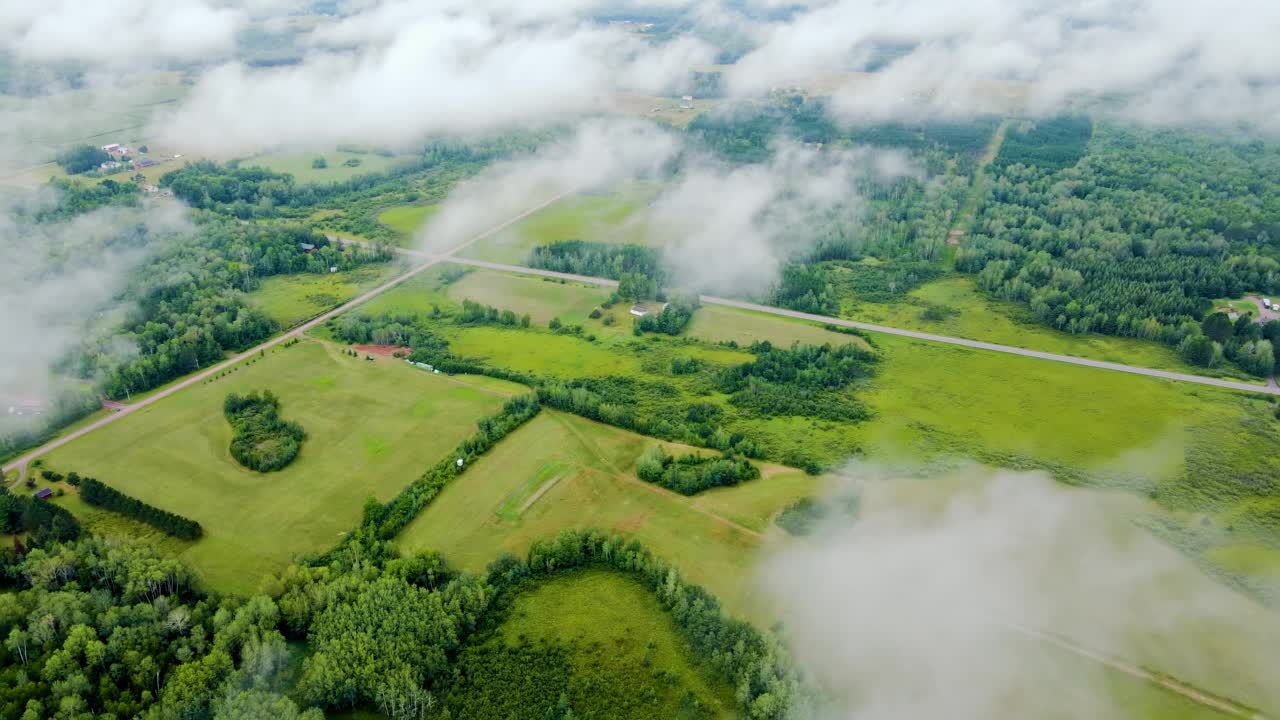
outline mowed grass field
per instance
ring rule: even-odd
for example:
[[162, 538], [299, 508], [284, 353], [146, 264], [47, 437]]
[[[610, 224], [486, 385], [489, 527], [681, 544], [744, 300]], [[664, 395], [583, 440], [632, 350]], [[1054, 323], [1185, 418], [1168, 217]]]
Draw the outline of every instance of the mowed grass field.
[[733, 488], [723, 488], [691, 498], [658, 491], [634, 476], [634, 464], [642, 452], [659, 441], [555, 411], [547, 410], [515, 432], [451, 484], [398, 536], [397, 543], [405, 552], [428, 547], [442, 551], [454, 564], [478, 571], [501, 552], [525, 553], [533, 540], [551, 537], [564, 528], [600, 528], [637, 538], [698, 582], [710, 587], [736, 612], [767, 615], [767, 608], [754, 605], [751, 572], [754, 549], [763, 533], [770, 532], [767, 519], [781, 507], [816, 490], [822, 481], [795, 470], [765, 465], [765, 478]]
[[524, 264], [533, 248], [563, 240], [577, 239], [591, 242], [649, 244], [660, 243], [661, 239], [651, 234], [644, 219], [643, 208], [655, 190], [646, 186], [636, 186], [617, 193], [582, 195], [568, 197], [534, 214], [503, 232], [474, 244], [459, 254], [464, 257], [511, 264]]
[[[529, 314], [533, 323], [546, 324], [555, 316], [566, 322], [586, 324], [591, 311], [607, 300], [611, 292], [608, 288], [580, 283], [568, 282], [564, 283], [534, 276], [485, 271], [474, 271], [448, 286], [447, 296], [458, 303], [465, 299], [514, 311], [518, 314]], [[630, 333], [630, 323], [626, 323], [622, 328]]]
[[327, 274], [305, 273], [273, 276], [264, 279], [260, 287], [249, 294], [249, 300], [285, 328], [293, 327], [348, 301], [395, 275], [400, 267], [394, 264], [361, 267], [352, 271]]
[[[240, 164], [245, 167], [260, 166], [274, 171], [293, 175], [298, 184], [321, 184], [348, 180], [356, 176], [387, 171], [399, 163], [400, 159], [373, 153], [355, 153], [330, 149], [328, 150], [307, 152], [290, 150], [279, 151], [241, 159]], [[326, 168], [315, 168], [311, 165], [316, 158], [324, 158], [327, 164]], [[358, 165], [352, 167], [344, 164], [348, 161], [358, 161]]]
[[[54, 468], [91, 475], [150, 504], [200, 521], [206, 535], [182, 553], [215, 590], [248, 593], [255, 591], [264, 575], [281, 570], [295, 555], [326, 550], [358, 523], [366, 496], [386, 501], [475, 429], [474, 420], [497, 411], [508, 396], [489, 383], [479, 388], [455, 379], [433, 376], [396, 361], [369, 362], [340, 354], [337, 348], [311, 340], [268, 355], [218, 380], [192, 387], [52, 452], [46, 460]], [[297, 460], [282, 471], [265, 474], [245, 470], [228, 455], [231, 432], [221, 410], [226, 393], [270, 389], [281, 398], [283, 418], [300, 422], [309, 435]]]

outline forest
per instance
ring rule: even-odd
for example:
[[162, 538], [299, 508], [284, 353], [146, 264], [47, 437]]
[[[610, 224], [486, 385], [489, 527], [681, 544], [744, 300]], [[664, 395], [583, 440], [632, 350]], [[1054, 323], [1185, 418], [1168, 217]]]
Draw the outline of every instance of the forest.
[[224, 403], [224, 414], [233, 431], [230, 449], [231, 456], [244, 467], [260, 472], [270, 472], [284, 468], [296, 458], [306, 437], [306, 433], [299, 423], [284, 420], [279, 416], [280, 400], [268, 389], [261, 393], [251, 392], [245, 395], [231, 393], [226, 396]]
[[1047, 160], [1016, 150], [989, 180], [989, 189], [969, 236], [956, 256], [956, 269], [976, 274], [979, 285], [993, 296], [1025, 303], [1043, 323], [1074, 334], [1093, 332], [1158, 340], [1185, 349], [1200, 365], [1211, 366], [1221, 352], [1205, 352], [1203, 342], [1187, 339], [1202, 334], [1200, 324], [1218, 299], [1238, 297], [1247, 292], [1274, 294], [1280, 291], [1280, 251], [1271, 239], [1280, 236], [1280, 186], [1264, 180], [1280, 173], [1280, 150], [1260, 143], [1234, 141], [1186, 131], [1155, 131], [1103, 125], [1096, 128], [1086, 154], [1070, 166], [1062, 165], [1077, 153], [1073, 144]]

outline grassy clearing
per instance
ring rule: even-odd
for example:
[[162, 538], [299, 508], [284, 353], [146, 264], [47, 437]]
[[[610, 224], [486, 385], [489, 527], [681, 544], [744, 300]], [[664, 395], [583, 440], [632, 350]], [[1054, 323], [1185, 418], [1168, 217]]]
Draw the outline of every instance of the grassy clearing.
[[[643, 451], [658, 441], [554, 411], [548, 410], [515, 432], [448, 487], [396, 540], [403, 550], [434, 548], [463, 568], [478, 570], [502, 552], [524, 553], [535, 539], [550, 537], [563, 528], [599, 528], [633, 536], [682, 569], [690, 578], [711, 588], [736, 612], [746, 612], [754, 607], [750, 571], [757, 536], [706, 514], [738, 515], [765, 530], [761, 516], [813, 491], [817, 480], [793, 470], [767, 466], [766, 477], [735, 488], [721, 488], [693, 499], [657, 492], [634, 477], [634, 464]], [[528, 505], [527, 500], [550, 483], [550, 487]]]
[[[627, 694], [633, 700], [640, 697], [644, 708], [633, 708], [629, 716], [680, 718], [680, 698], [689, 691], [711, 710], [710, 717], [733, 717], [735, 704], [732, 689], [708, 672], [652, 593], [636, 580], [616, 572], [589, 570], [556, 576], [517, 594], [506, 617], [487, 642], [507, 652], [525, 643], [558, 646], [569, 649], [569, 668], [565, 692], [579, 717], [618, 717], [616, 710], [600, 706], [607, 698], [604, 688]], [[557, 698], [521, 698], [528, 702], [555, 702]], [[531, 689], [516, 684], [508, 692]]]
[[616, 194], [580, 195], [569, 197], [542, 210], [503, 232], [474, 244], [460, 253], [464, 257], [513, 264], [523, 264], [534, 247], [562, 240], [578, 239], [596, 242], [648, 244], [660, 240], [649, 235], [640, 210], [654, 190], [646, 186], [631, 188]]
[[440, 205], [434, 204], [430, 205], [409, 205], [390, 208], [378, 214], [377, 221], [407, 236], [412, 237], [420, 231], [426, 225], [427, 221], [439, 211]]
[[[924, 285], [912, 291], [902, 303], [884, 304], [847, 301], [841, 312], [842, 317], [867, 322], [1007, 345], [1066, 355], [1193, 374], [1206, 374], [1206, 370], [1186, 364], [1172, 348], [1156, 342], [1100, 335], [1078, 336], [1056, 331], [1043, 325], [1030, 316], [1029, 311], [1013, 303], [990, 299], [981, 293], [970, 277], [951, 276]], [[932, 321], [922, 319], [921, 314], [929, 305], [947, 308], [952, 314], [944, 320]]]
[[813, 323], [728, 307], [707, 305], [698, 310], [686, 334], [712, 342], [735, 342], [744, 347], [754, 342], [766, 340], [776, 345], [788, 346], [793, 343], [842, 345], [851, 342], [865, 346], [865, 342], [859, 337], [827, 330]]
[[[559, 317], [563, 322], [587, 324], [590, 311], [609, 298], [610, 290], [598, 286], [579, 283], [563, 283], [532, 276], [476, 270], [448, 287], [448, 296], [457, 303], [467, 299], [513, 311], [520, 315], [528, 313], [534, 322], [544, 324], [554, 317]], [[629, 332], [629, 322], [624, 328]]]
[[[474, 419], [497, 410], [505, 399], [503, 394], [462, 384], [457, 379], [433, 376], [397, 362], [370, 363], [315, 341], [274, 352], [218, 380], [198, 385], [54, 451], [47, 460], [52, 467], [93, 475], [118, 489], [164, 509], [195, 519], [204, 526], [206, 536], [182, 553], [214, 588], [224, 591], [253, 592], [264, 575], [281, 569], [294, 555], [327, 549], [359, 521], [362, 502], [371, 495], [385, 501], [473, 430]], [[263, 475], [241, 468], [229, 455], [230, 429], [221, 412], [226, 393], [269, 388], [281, 398], [287, 416], [302, 423], [310, 436], [297, 460], [282, 471]]]
[[[384, 172], [396, 166], [402, 160], [373, 153], [355, 153], [330, 149], [330, 150], [306, 152], [298, 151], [279, 151], [242, 159], [239, 164], [246, 167], [261, 166], [279, 172], [291, 174], [299, 184], [321, 184], [348, 180], [359, 175]], [[311, 165], [316, 158], [324, 158], [327, 164], [326, 168], [315, 168]], [[345, 165], [350, 161], [359, 162], [354, 166]]]
[[275, 276], [264, 279], [260, 287], [249, 294], [249, 299], [284, 328], [290, 328], [346, 302], [384, 281], [396, 273], [397, 268], [393, 265], [363, 267], [352, 271], [327, 274], [305, 273]]

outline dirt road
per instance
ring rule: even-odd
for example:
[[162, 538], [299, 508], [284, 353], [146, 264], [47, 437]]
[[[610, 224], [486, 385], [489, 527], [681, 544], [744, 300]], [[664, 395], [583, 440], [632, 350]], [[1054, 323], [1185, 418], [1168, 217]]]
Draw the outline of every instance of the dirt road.
[[340, 306], [322, 314], [293, 329], [236, 356], [178, 381], [143, 400], [125, 405], [116, 412], [49, 442], [4, 465], [2, 471], [7, 472], [15, 469], [19, 471], [18, 483], [25, 477], [27, 465], [36, 458], [155, 403], [171, 395], [206, 379], [228, 367], [304, 333], [354, 307], [364, 303], [445, 260], [451, 255], [481, 240], [493, 235], [536, 212], [556, 202], [569, 193], [562, 193], [462, 242], [441, 255], [425, 256], [425, 261], [404, 273]]
[[[1274, 395], [1280, 395], [1280, 387], [1262, 384], [1253, 384], [1141, 367], [1045, 352], [991, 343], [806, 313], [742, 301], [711, 296], [700, 296], [703, 304], [725, 306], [767, 314], [945, 344], [1022, 356], [1094, 368], [1182, 382], [1200, 384], [1241, 391]], [[612, 280], [455, 257], [441, 257], [442, 261], [489, 269], [583, 282], [608, 287], [616, 287], [618, 283]]]

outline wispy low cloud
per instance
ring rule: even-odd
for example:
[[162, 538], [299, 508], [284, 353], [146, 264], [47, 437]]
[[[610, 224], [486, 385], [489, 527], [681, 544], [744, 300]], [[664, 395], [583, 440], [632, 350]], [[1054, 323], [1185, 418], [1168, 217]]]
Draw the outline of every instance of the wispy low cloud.
[[[1093, 491], [1067, 488], [1041, 474], [978, 470], [927, 480], [863, 480], [862, 506], [855, 522], [834, 522], [817, 536], [785, 544], [762, 565], [761, 584], [780, 605], [785, 631], [798, 657], [836, 699], [830, 718], [909, 720], [939, 718], [1131, 718], [1138, 700], [1123, 688], [1138, 681], [1074, 651], [1070, 646], [1163, 671], [1194, 685], [1269, 709], [1280, 707], [1280, 696], [1270, 679], [1280, 672], [1280, 624], [1270, 612], [1203, 575], [1187, 558], [1156, 541], [1126, 519], [1134, 509]], [[856, 478], [876, 478], [877, 469], [863, 465], [848, 470]]]
[[1243, 123], [1280, 130], [1280, 45], [1274, 42], [1274, 29], [1280, 26], [1280, 4], [1267, 0], [1232, 0], [1220, 3], [1189, 3], [1178, 0], [1072, 0], [1050, 3], [1033, 0], [984, 0], [962, 4], [939, 0], [902, 0], [872, 3], [855, 0], [816, 3], [787, 22], [772, 24], [759, 31], [763, 41], [729, 73], [734, 89], [746, 93], [805, 80], [827, 70], [863, 66], [891, 47], [887, 65], [872, 78], [851, 78], [837, 89], [835, 108], [848, 116], [960, 115], [1003, 108], [1011, 96], [1033, 113], [1052, 113], [1075, 107], [1106, 107], [1152, 123]]
[[[129, 208], [102, 208], [64, 222], [32, 224], [23, 218], [53, 202], [53, 191], [42, 190], [38, 196], [6, 200], [0, 208], [0, 253], [6, 260], [0, 267], [0, 337], [0, 397], [40, 397], [48, 394], [50, 368], [83, 342], [87, 333], [128, 283], [132, 271], [162, 243], [188, 228], [183, 209], [174, 205], [148, 210]], [[109, 347], [103, 351], [128, 352], [126, 347]]]
[[0, 4], [0, 50], [11, 52], [22, 61], [81, 61], [98, 65], [118, 66], [176, 60], [201, 60], [225, 55], [234, 50], [236, 34], [250, 18], [242, 8], [207, 0], [13, 0]]
[[648, 92], [660, 90], [686, 74], [690, 66], [710, 59], [711, 50], [691, 38], [655, 45], [621, 28], [582, 21], [571, 12], [529, 18], [529, 12], [509, 16], [490, 12], [482, 5], [472, 8], [399, 2], [382, 4], [317, 30], [311, 40], [314, 48], [298, 66], [257, 70], [238, 63], [219, 66], [201, 77], [180, 110], [160, 119], [156, 129], [190, 149], [217, 152], [238, 151], [282, 143], [309, 145], [343, 142], [412, 143], [428, 133], [460, 133], [548, 124], [600, 111], [620, 84]]
[[742, 166], [726, 165], [707, 158], [689, 160], [678, 177], [652, 205], [649, 221], [654, 233], [669, 240], [664, 252], [678, 284], [709, 292], [739, 295], [761, 293], [776, 281], [781, 264], [813, 249], [820, 228], [837, 218], [846, 232], [856, 232], [864, 207], [856, 185], [864, 179], [886, 180], [915, 172], [907, 157], [897, 152], [863, 149], [825, 151], [784, 143], [779, 145], [767, 163]]
[[677, 136], [651, 123], [635, 120], [602, 118], [585, 121], [568, 137], [548, 144], [534, 153], [499, 163], [454, 189], [418, 240], [419, 247], [435, 252], [452, 248], [514, 216], [563, 195], [611, 188], [631, 180], [657, 176], [681, 151], [681, 143]]

